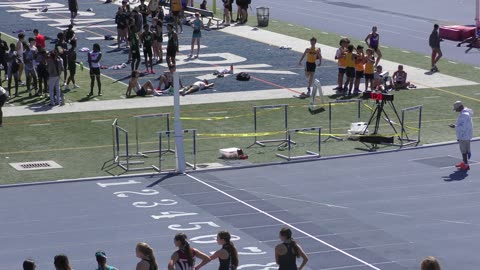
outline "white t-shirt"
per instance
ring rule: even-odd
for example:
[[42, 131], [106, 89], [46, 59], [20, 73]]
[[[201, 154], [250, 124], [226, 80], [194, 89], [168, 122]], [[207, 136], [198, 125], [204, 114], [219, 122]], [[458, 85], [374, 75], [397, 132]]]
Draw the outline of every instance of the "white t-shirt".
[[198, 81], [194, 83], [193, 84], [193, 85], [198, 86], [200, 90], [202, 90], [206, 88], [206, 84], [202, 81]]
[[96, 62], [95, 64], [94, 60], [95, 61], [100, 57], [101, 53], [102, 52], [96, 52], [92, 51], [89, 53], [92, 61], [91, 63], [91, 67], [94, 68], [100, 68], [100, 62]]
[[465, 107], [459, 114], [459, 115], [456, 122], [456, 135], [458, 140], [471, 140], [473, 137], [473, 125], [472, 120], [473, 114], [473, 110]]
[[0, 95], [5, 95], [7, 92], [4, 88], [0, 86]]

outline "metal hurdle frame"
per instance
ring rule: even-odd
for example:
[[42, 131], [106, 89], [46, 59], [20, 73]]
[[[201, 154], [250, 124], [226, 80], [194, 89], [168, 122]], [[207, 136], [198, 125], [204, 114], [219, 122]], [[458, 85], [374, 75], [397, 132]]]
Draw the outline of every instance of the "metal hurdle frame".
[[[164, 118], [166, 119], [167, 131], [170, 131], [170, 113], [159, 113], [157, 114], [152, 114], [138, 115], [134, 116], [135, 120], [135, 127], [136, 149], [136, 153], [141, 156], [145, 157], [149, 156], [147, 154], [155, 153], [159, 153], [160, 150], [152, 150], [140, 151], [139, 132], [139, 119], [150, 118]], [[171, 149], [171, 139], [169, 135], [168, 140], [168, 148], [162, 151], [173, 153], [175, 152], [175, 151]]]
[[[407, 108], [402, 109], [401, 126], [400, 147], [409, 146], [409, 145], [413, 145], [417, 146], [420, 143], [421, 139], [422, 117], [422, 115], [423, 105], [417, 105], [419, 106], [415, 106]], [[415, 139], [409, 138], [405, 127], [405, 112], [410, 111], [415, 111], [413, 110], [418, 110], [418, 131], [417, 138]]]
[[[139, 157], [139, 155], [130, 155], [129, 148], [129, 134], [128, 130], [124, 129], [118, 125], [118, 119], [115, 119], [112, 125], [112, 129], [113, 157], [113, 163], [116, 164], [126, 172], [133, 171], [137, 171], [148, 170], [152, 169], [156, 171], [160, 171], [157, 167], [153, 165], [149, 167], [131, 168], [131, 165], [138, 164], [144, 164], [144, 161], [136, 160], [138, 161], [132, 161], [131, 158], [134, 157]], [[123, 154], [120, 147], [120, 133], [123, 133], [125, 136], [125, 153]], [[125, 160], [121, 159], [125, 157]]]
[[[194, 170], [198, 169], [197, 168], [197, 143], [196, 139], [197, 135], [197, 129], [186, 129], [182, 131], [184, 134], [188, 134], [188, 133], [192, 134], [193, 142], [193, 163], [185, 162], [186, 165]], [[159, 139], [159, 158], [158, 171], [161, 172], [162, 167], [162, 163], [163, 155], [168, 152], [167, 151], [163, 149], [162, 144], [163, 140], [163, 136], [168, 136], [169, 140], [172, 135], [175, 136], [175, 131], [173, 130], [171, 131], [163, 131], [157, 132]]]
[[[277, 153], [276, 156], [286, 160], [288, 161], [295, 160], [301, 160], [319, 158], [322, 156], [320, 155], [321, 149], [321, 132], [322, 128], [320, 127], [310, 127], [308, 128], [292, 129], [287, 131], [288, 145], [288, 156], [287, 156]], [[310, 151], [306, 150], [306, 155], [300, 156], [291, 156], [291, 147], [292, 149], [291, 137], [293, 133], [306, 132], [316, 131], [317, 129], [318, 131], [318, 141], [317, 146], [318, 144], [317, 152]]]
[[327, 137], [324, 141], [325, 142], [326, 142], [330, 139], [334, 139], [339, 141], [343, 141], [344, 139], [340, 137], [332, 135], [332, 104], [350, 103], [357, 102], [357, 122], [360, 122], [361, 114], [361, 105], [362, 99], [351, 99], [349, 100], [343, 100], [329, 101], [328, 106], [328, 129], [329, 133]]
[[284, 108], [284, 117], [285, 137], [281, 139], [280, 139], [258, 140], [258, 138], [255, 134], [254, 140], [255, 140], [253, 144], [247, 147], [249, 148], [254, 145], [259, 145], [263, 147], [265, 147], [266, 142], [267, 143], [282, 142], [297, 144], [295, 142], [290, 140], [288, 137], [288, 104], [278, 104], [276, 105], [269, 105], [255, 106], [253, 107], [254, 119], [254, 132], [256, 135], [258, 126], [257, 121], [257, 111], [260, 109], [267, 109]]

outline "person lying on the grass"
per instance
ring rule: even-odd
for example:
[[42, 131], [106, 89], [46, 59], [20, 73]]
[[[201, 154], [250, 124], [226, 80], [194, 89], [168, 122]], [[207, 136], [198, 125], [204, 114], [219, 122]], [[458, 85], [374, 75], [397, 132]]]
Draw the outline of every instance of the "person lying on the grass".
[[403, 69], [403, 65], [399, 65], [398, 68], [398, 70], [394, 72], [393, 77], [392, 75], [395, 90], [406, 89], [410, 86], [410, 82], [407, 81], [407, 74]]
[[191, 85], [187, 86], [180, 90], [180, 94], [183, 96], [199, 91], [210, 88], [214, 86], [214, 82], [209, 84], [208, 80], [204, 79], [205, 80], [195, 82]]
[[[173, 74], [175, 71], [175, 66], [170, 66], [169, 68], [169, 72], [164, 72], [164, 74], [159, 77], [160, 82], [159, 83], [158, 87], [155, 89], [160, 90], [168, 90], [169, 88], [174, 86], [173, 79]], [[180, 79], [179, 78], [180, 87], [183, 88], [182, 80]], [[163, 83], [164, 87], [162, 89], [162, 85]]]
[[136, 71], [132, 71], [131, 78], [129, 82], [128, 87], [126, 93], [126, 97], [130, 97], [131, 95], [132, 89], [134, 90], [137, 96], [141, 96], [152, 95], [160, 96], [162, 92], [157, 92], [154, 88], [154, 87], [150, 80], [146, 82], [142, 85], [141, 86], [138, 80], [140, 73], [138, 70], [134, 70]]

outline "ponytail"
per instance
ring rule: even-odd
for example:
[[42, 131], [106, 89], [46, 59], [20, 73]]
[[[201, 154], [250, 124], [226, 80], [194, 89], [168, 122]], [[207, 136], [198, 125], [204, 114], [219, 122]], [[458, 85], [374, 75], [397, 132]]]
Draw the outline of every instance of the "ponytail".
[[175, 234], [174, 241], [179, 241], [180, 243], [180, 250], [182, 250], [187, 257], [187, 262], [189, 266], [193, 266], [194, 265], [194, 261], [192, 251], [190, 247], [190, 244], [188, 243], [186, 234], [182, 233]]
[[141, 253], [150, 261], [151, 267], [154, 270], [158, 270], [158, 264], [157, 264], [153, 249], [146, 243], [142, 242], [137, 244], [137, 250]]
[[238, 252], [235, 246], [230, 240], [231, 240], [231, 236], [229, 232], [225, 231], [220, 231], [217, 235], [219, 238], [225, 241], [224, 249], [226, 249], [229, 254], [231, 265], [238, 267], [239, 263], [238, 254]]
[[280, 230], [280, 235], [285, 238], [285, 241], [288, 242], [292, 243], [294, 252], [296, 256], [296, 257], [300, 257], [300, 253], [298, 245], [294, 239], [292, 237], [292, 232], [290, 229], [285, 227]]

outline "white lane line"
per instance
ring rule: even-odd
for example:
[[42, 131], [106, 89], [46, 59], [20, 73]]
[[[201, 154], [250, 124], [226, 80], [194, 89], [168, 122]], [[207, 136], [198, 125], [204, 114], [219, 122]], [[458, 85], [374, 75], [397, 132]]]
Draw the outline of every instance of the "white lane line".
[[312, 29], [304, 27], [306, 28], [303, 29], [310, 31], [312, 30]]
[[378, 211], [375, 213], [379, 213], [381, 214], [394, 216], [405, 217], [411, 218], [411, 216], [399, 214], [387, 212], [382, 212]]
[[293, 27], [295, 25], [291, 24], [286, 24]]
[[108, 122], [109, 122], [113, 120], [114, 119], [100, 119], [96, 120], [91, 120], [92, 123]]
[[471, 225], [471, 223], [466, 222], [462, 221], [458, 221], [446, 220], [439, 220], [441, 221], [449, 223], [460, 224]]
[[276, 217], [252, 205], [247, 203], [240, 199], [213, 186], [189, 174], [184, 174], [188, 177], [206, 186], [211, 188], [232, 199], [242, 204], [279, 222], [307, 236], [314, 240], [323, 244], [361, 263], [364, 265], [376, 270], [381, 270], [381, 269], [353, 255], [346, 252], [341, 249], [318, 238], [296, 227], [291, 224]]
[[480, 67], [474, 67], [475, 69], [479, 69], [480, 71]]
[[456, 62], [452, 61], [448, 61], [449, 63], [454, 64], [459, 64]]
[[99, 99], [95, 97], [94, 96], [93, 100], [97, 101], [101, 100]]
[[327, 32], [320, 32], [323, 34], [330, 34]]
[[427, 97], [424, 97], [424, 99], [429, 99], [438, 98], [441, 96], [431, 96]]
[[33, 127], [40, 126], [48, 126], [52, 124], [50, 123], [44, 123], [40, 124], [30, 124], [29, 126]]
[[390, 47], [381, 45], [379, 46], [382, 48], [388, 49]]
[[219, 111], [215, 112], [208, 112], [208, 114], [224, 114], [229, 112], [227, 111]]
[[401, 51], [404, 53], [410, 54], [409, 53], [411, 52], [404, 50]]
[[426, 55], [423, 57], [427, 58], [431, 58], [431, 56]]

